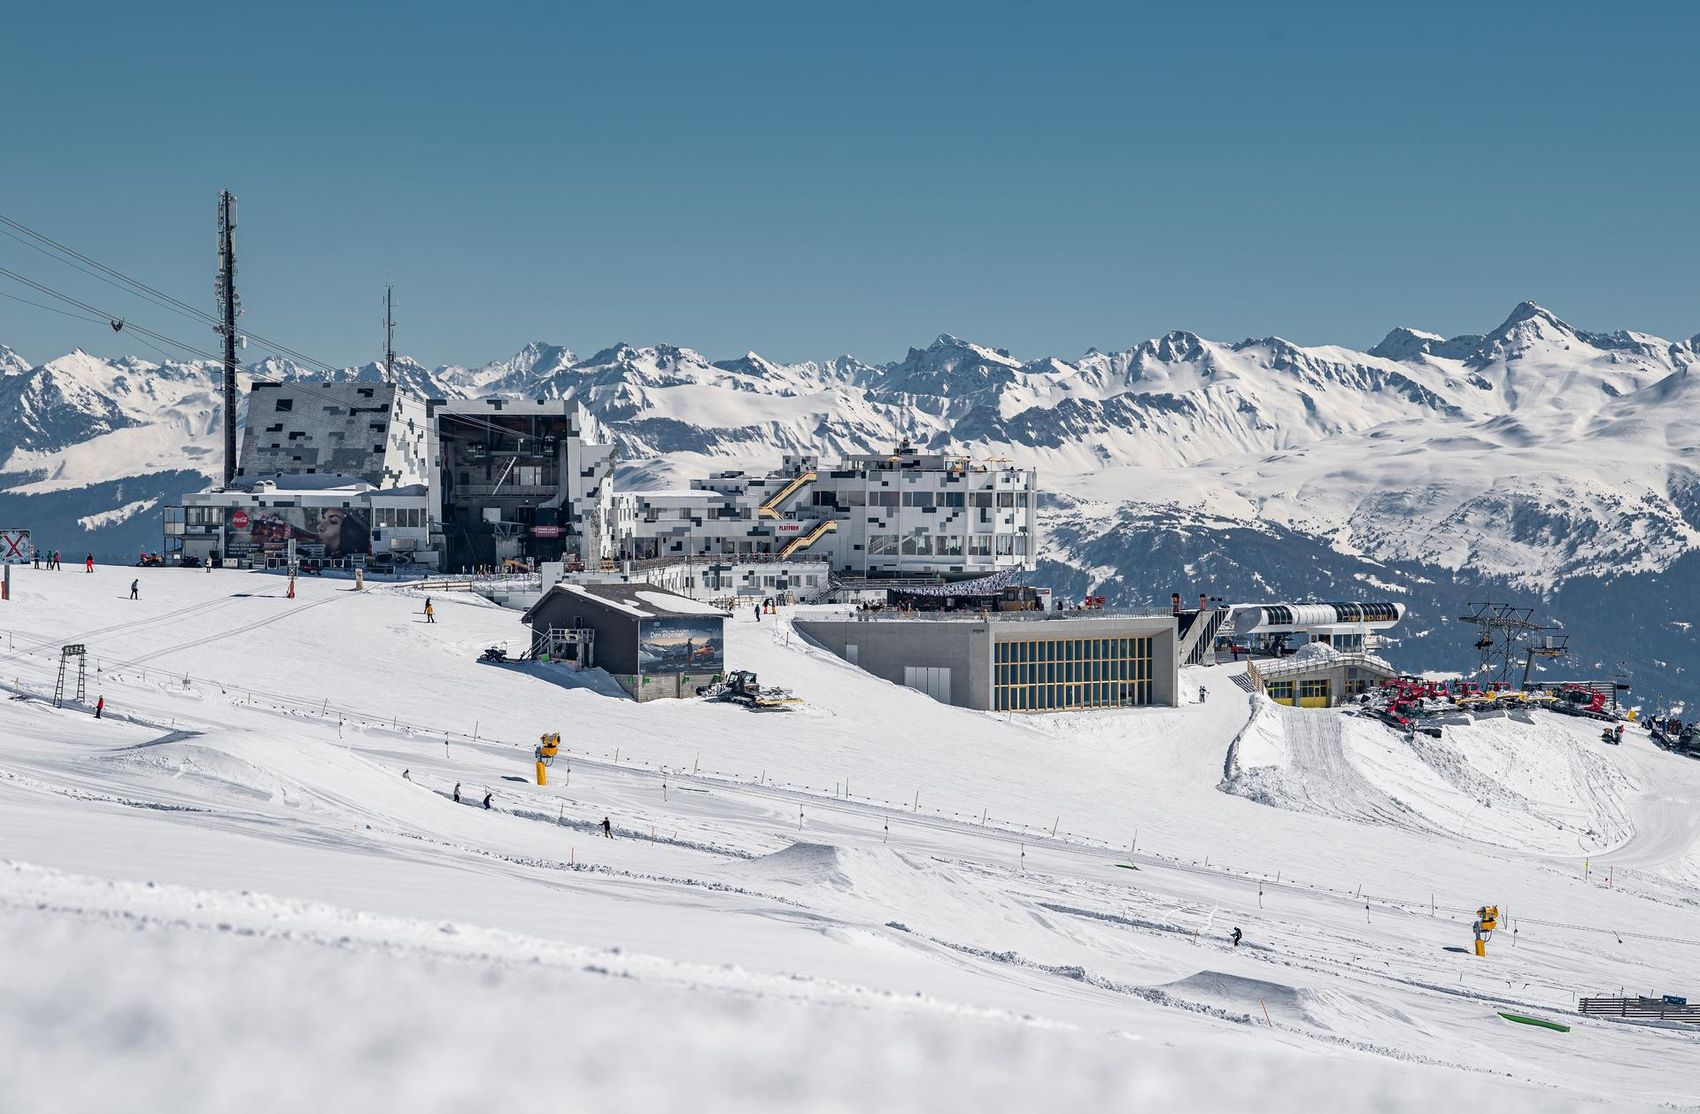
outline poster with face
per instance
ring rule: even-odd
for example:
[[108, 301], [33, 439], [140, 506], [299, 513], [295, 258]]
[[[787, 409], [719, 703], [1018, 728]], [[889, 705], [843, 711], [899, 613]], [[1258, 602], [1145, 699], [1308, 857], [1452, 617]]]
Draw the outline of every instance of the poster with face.
[[639, 666], [641, 671], [657, 673], [718, 673], [724, 671], [723, 620], [720, 616], [645, 619], [640, 623]]
[[225, 517], [226, 555], [233, 558], [251, 557], [256, 554], [277, 555], [285, 553], [291, 540], [296, 543], [298, 553], [320, 553], [317, 547], [323, 546], [322, 556], [334, 558], [371, 553], [368, 511], [352, 508], [280, 507], [276, 508], [227, 508]]

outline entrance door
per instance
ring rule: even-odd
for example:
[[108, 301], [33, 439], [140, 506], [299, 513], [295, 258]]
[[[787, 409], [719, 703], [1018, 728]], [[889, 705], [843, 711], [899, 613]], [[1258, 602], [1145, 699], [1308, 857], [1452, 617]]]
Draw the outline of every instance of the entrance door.
[[927, 667], [905, 666], [905, 685], [925, 693], [937, 701], [947, 705], [952, 703], [951, 696], [952, 687], [951, 676], [952, 670], [947, 667]]

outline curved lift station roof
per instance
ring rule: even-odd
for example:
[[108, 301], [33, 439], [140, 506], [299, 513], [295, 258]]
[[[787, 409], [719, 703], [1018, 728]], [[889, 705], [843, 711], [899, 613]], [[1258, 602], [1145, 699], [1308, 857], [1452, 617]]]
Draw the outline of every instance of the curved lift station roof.
[[1364, 626], [1382, 630], [1397, 623], [1405, 612], [1405, 604], [1393, 602], [1333, 602], [1328, 603], [1252, 605], [1236, 608], [1233, 617], [1233, 632], [1237, 636], [1265, 633], [1283, 633], [1333, 626]]

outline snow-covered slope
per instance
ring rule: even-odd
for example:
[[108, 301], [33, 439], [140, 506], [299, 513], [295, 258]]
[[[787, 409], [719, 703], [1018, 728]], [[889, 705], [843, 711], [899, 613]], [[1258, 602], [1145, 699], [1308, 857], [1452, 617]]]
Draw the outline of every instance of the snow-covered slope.
[[[1296, 751], [1278, 709], [1254, 707], [1223, 667], [1186, 671], [1184, 707], [1007, 719], [942, 706], [804, 645], [785, 620], [729, 622], [727, 660], [791, 687], [808, 702], [794, 713], [754, 716], [731, 706], [612, 698], [560, 666], [480, 666], [481, 647], [524, 634], [516, 613], [440, 591], [436, 624], [420, 622], [418, 593], [308, 578], [291, 601], [269, 574], [140, 569], [141, 600], [117, 599], [135, 572], [16, 572], [0, 675], [31, 698], [0, 703], [0, 1060], [18, 1109], [105, 1110], [117, 1088], [138, 1108], [283, 1110], [330, 1104], [413, 1111], [572, 1105], [653, 1110], [1092, 1109], [1423, 1110], [1486, 1101], [1503, 1110], [1639, 1109], [1692, 1102], [1686, 1035], [1573, 1015], [1576, 993], [1690, 993], [1700, 829], [1681, 821], [1700, 799], [1700, 764], [1653, 750], [1642, 735], [1590, 751], [1584, 724], [1449, 734], [1445, 753], [1411, 755], [1389, 731]], [[49, 704], [59, 644], [86, 642], [106, 717]], [[1233, 764], [1281, 768], [1286, 793], [1262, 803], [1217, 788]], [[1489, 901], [1510, 912], [1486, 959], [1469, 956], [1469, 910]], [[532, 742], [548, 729], [567, 732], [547, 787], [530, 784]], [[1499, 1010], [1567, 1021], [1566, 1036], [1506, 1023]]]

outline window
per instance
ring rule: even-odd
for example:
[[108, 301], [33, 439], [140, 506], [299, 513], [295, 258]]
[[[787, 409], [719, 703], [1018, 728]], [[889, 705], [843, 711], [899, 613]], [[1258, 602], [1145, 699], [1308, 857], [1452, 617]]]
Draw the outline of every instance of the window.
[[970, 536], [968, 544], [968, 556], [991, 556], [992, 550], [992, 534], [976, 534]]
[[933, 491], [904, 491], [902, 495], [903, 505], [907, 507], [930, 508], [933, 504]]
[[894, 508], [899, 506], [899, 492], [895, 490], [880, 490], [868, 492], [867, 505]]
[[293, 398], [279, 398], [275, 399], [275, 412], [288, 412], [293, 410]]
[[979, 507], [985, 508], [993, 506], [993, 493], [988, 491], [972, 492], [972, 506]]
[[961, 508], [965, 506], [965, 493], [961, 491], [947, 491], [940, 493], [938, 505], [949, 508]]
[[995, 538], [996, 552], [997, 556], [1012, 556], [1015, 552], [1015, 536], [1007, 534], [997, 534]]
[[902, 549], [903, 555], [930, 556], [933, 552], [933, 537], [922, 530], [918, 530], [903, 536]]
[[898, 536], [894, 534], [874, 534], [869, 536], [868, 551], [870, 555], [879, 556], [895, 556], [898, 552]]
[[1328, 679], [1319, 679], [1315, 680], [1302, 680], [1299, 684], [1299, 696], [1301, 700], [1319, 700], [1326, 702], [1329, 698], [1330, 687]]
[[997, 506], [1004, 508], [1011, 508], [1015, 506], [1015, 493], [1010, 491], [1002, 491], [997, 493]]
[[1289, 681], [1272, 681], [1266, 685], [1267, 694], [1272, 701], [1290, 703], [1293, 699], [1293, 683]]
[[515, 467], [514, 472], [515, 483], [520, 486], [533, 487], [543, 486], [542, 467], [535, 465], [524, 465]]
[[998, 710], [1023, 711], [1063, 710], [1149, 704], [1152, 698], [1152, 638], [1122, 637], [1115, 638], [1025, 639], [994, 644], [994, 707]]
[[959, 536], [940, 536], [934, 539], [934, 551], [938, 556], [959, 557], [963, 555], [963, 538]]

